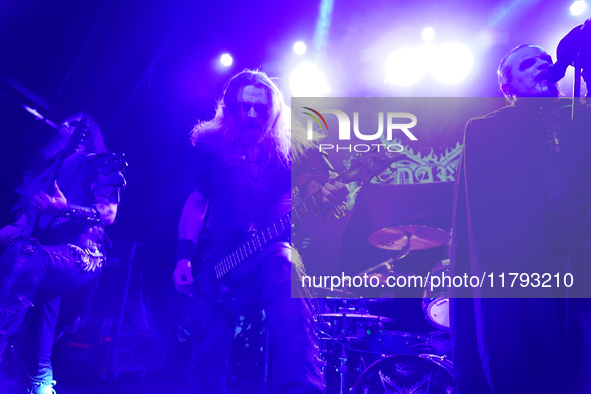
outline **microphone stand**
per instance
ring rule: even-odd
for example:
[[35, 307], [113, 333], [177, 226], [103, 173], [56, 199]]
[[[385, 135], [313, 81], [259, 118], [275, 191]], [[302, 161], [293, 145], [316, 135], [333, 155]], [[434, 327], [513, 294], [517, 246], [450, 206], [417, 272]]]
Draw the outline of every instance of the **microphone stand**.
[[[577, 154], [576, 149], [578, 145], [578, 136], [581, 132], [578, 129], [578, 123], [580, 115], [581, 76], [580, 49], [576, 55], [573, 63], [574, 69], [573, 94], [572, 101], [571, 123], [572, 131], [572, 151], [568, 163], [569, 165], [567, 189], [567, 199], [568, 203], [567, 210], [568, 214], [572, 216], [573, 210], [573, 187], [576, 156]], [[573, 354], [570, 346], [568, 346], [570, 321], [569, 315], [570, 313], [570, 288], [566, 287], [565, 295], [564, 314], [564, 342], [566, 345], [568, 356], [569, 357]], [[570, 245], [567, 250], [565, 265], [565, 274], [571, 272], [572, 245]]]

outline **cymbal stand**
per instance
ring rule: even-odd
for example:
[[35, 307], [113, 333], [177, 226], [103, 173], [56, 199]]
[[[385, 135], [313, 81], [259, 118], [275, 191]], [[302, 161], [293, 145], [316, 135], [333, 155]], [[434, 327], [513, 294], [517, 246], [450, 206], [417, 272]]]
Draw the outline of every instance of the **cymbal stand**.
[[343, 298], [343, 307], [338, 310], [342, 313], [341, 334], [341, 354], [339, 358], [340, 363], [337, 369], [340, 377], [340, 394], [346, 394], [346, 380], [347, 368], [348, 368], [346, 364], [348, 360], [345, 344], [347, 340], [346, 333], [347, 329], [346, 322], [346, 314], [350, 311], [347, 307], [347, 300]]
[[406, 232], [407, 240], [408, 240], [406, 245], [401, 249], [399, 254], [396, 256], [394, 260], [397, 261], [402, 259], [410, 254], [411, 242], [412, 233]]
[[362, 276], [366, 274], [369, 274], [383, 267], [386, 268], [389, 275], [393, 275], [393, 267], [392, 263], [395, 261], [398, 261], [407, 256], [411, 253], [411, 241], [412, 233], [406, 233], [407, 238], [407, 242], [405, 246], [401, 249], [397, 256], [393, 258], [390, 258], [384, 262], [379, 264], [359, 273], [358, 275]]

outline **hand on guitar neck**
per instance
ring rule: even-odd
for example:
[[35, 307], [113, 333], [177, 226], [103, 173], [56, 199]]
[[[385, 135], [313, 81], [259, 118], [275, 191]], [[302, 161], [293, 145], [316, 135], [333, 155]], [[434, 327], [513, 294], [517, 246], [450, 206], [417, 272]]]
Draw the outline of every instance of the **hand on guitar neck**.
[[347, 184], [338, 181], [335, 179], [339, 176], [335, 172], [331, 172], [330, 175], [329, 180], [322, 188], [322, 192], [323, 196], [322, 200], [327, 208], [331, 208], [337, 205], [342, 203], [346, 199], [349, 194], [350, 190]]
[[343, 202], [349, 194], [350, 190], [347, 184], [336, 180], [339, 175], [334, 172], [330, 172], [329, 180], [324, 185], [313, 179], [303, 194], [303, 198], [306, 199], [320, 190], [322, 191], [322, 201], [325, 207], [329, 209]]

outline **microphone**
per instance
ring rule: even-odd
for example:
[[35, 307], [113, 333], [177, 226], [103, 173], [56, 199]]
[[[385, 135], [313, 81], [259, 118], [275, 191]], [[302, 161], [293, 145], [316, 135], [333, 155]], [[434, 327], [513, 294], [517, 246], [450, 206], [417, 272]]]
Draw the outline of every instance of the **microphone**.
[[564, 78], [567, 69], [570, 63], [558, 61], [550, 66], [547, 71], [546, 78], [549, 83], [555, 83]]
[[[554, 83], [564, 78], [568, 66], [573, 66], [578, 53], [581, 53], [581, 58], [585, 58], [591, 48], [587, 48], [591, 42], [588, 37], [591, 35], [591, 19], [588, 19], [585, 23], [577, 26], [570, 31], [559, 43], [557, 49], [557, 61], [548, 68], [546, 79], [547, 78], [548, 82]], [[590, 65], [582, 64], [583, 68]]]

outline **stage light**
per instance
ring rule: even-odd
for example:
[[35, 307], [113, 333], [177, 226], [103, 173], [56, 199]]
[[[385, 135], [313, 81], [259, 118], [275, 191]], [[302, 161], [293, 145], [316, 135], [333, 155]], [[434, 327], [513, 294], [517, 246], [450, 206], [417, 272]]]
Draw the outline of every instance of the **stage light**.
[[573, 3], [570, 8], [571, 14], [575, 16], [581, 15], [587, 8], [587, 5], [584, 0], [578, 0]]
[[300, 41], [299, 41], [295, 43], [293, 47], [294, 52], [299, 55], [303, 55], [306, 51], [307, 48], [304, 42]]
[[431, 72], [434, 78], [443, 83], [448, 84], [454, 84], [459, 82], [468, 76], [472, 68], [473, 63], [473, 59], [471, 51], [463, 45], [456, 43], [445, 44], [437, 48], [434, 54], [433, 60], [430, 62], [431, 66]]
[[426, 60], [424, 49], [418, 48], [403, 48], [393, 53], [387, 60], [385, 70], [388, 81], [396, 85], [403, 86], [409, 86], [419, 81], [423, 76], [425, 70]]
[[435, 35], [435, 32], [433, 28], [429, 27], [428, 27], [424, 29], [423, 30], [421, 34], [421, 35], [424, 40], [428, 42], [432, 41]]
[[223, 54], [220, 59], [220, 61], [224, 66], [229, 67], [233, 62], [233, 58], [228, 54]]
[[291, 90], [293, 96], [306, 97], [319, 97], [330, 92], [330, 87], [327, 85], [325, 77], [321, 70], [313, 64], [305, 62], [297, 66], [291, 74], [289, 82]]

